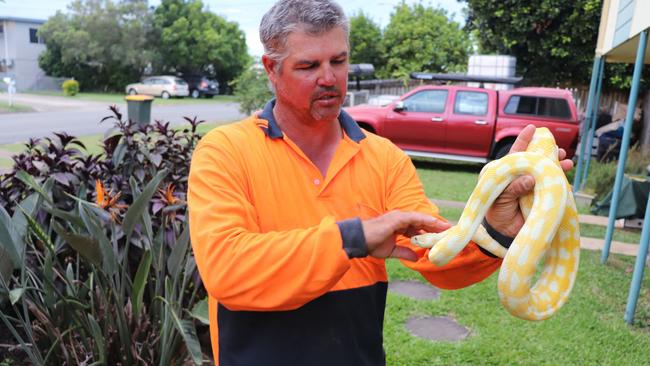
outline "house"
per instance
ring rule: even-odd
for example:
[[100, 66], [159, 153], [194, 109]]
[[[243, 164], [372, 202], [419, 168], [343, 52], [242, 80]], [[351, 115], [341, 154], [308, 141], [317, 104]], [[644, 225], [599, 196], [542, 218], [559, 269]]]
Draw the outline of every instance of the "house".
[[[59, 89], [61, 79], [48, 77], [38, 64], [38, 57], [46, 48], [45, 44], [38, 34], [38, 28], [46, 22], [42, 20], [12, 17], [0, 17], [0, 80], [5, 77], [10, 77], [14, 79], [16, 84], [16, 91], [21, 92], [35, 90], [46, 90]], [[5, 90], [6, 86], [2, 84], [0, 90]]]

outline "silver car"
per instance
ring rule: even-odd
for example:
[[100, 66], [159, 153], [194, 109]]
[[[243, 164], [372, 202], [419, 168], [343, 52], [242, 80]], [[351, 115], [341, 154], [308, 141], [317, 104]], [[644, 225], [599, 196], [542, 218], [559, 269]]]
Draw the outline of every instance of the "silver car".
[[130, 95], [141, 94], [156, 96], [159, 96], [165, 99], [172, 97], [184, 97], [189, 95], [189, 88], [187, 83], [183, 79], [173, 76], [152, 76], [144, 79], [142, 82], [130, 84], [126, 86], [126, 93]]

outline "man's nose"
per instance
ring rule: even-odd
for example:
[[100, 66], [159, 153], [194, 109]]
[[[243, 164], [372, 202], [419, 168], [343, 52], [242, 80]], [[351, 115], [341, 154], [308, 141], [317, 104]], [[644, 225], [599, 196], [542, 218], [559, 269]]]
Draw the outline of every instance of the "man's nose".
[[321, 86], [330, 86], [334, 85], [336, 81], [336, 77], [333, 69], [331, 65], [327, 64], [323, 64], [325, 65], [322, 65], [320, 74], [318, 80], [318, 84]]

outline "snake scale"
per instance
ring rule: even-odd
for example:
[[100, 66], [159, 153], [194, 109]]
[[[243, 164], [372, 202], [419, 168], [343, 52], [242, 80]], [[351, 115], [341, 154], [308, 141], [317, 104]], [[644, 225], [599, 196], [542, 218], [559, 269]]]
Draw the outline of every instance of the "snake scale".
[[[498, 278], [498, 292], [501, 302], [508, 312], [517, 317], [528, 320], [543, 320], [554, 314], [567, 300], [575, 281], [579, 263], [580, 243], [578, 216], [570, 185], [559, 163], [557, 146], [551, 132], [545, 128], [537, 128], [526, 151], [509, 154], [486, 165], [479, 175], [479, 180], [467, 203], [457, 224], [444, 232], [418, 235], [412, 238], [413, 244], [430, 249], [429, 260], [436, 265], [444, 265], [454, 257], [471, 241], [503, 259]], [[481, 224], [487, 210], [512, 180], [523, 174], [531, 174], [535, 180], [534, 191], [518, 200], [526, 221], [508, 250], [504, 248], [491, 238]], [[535, 276], [538, 280], [532, 285]]]

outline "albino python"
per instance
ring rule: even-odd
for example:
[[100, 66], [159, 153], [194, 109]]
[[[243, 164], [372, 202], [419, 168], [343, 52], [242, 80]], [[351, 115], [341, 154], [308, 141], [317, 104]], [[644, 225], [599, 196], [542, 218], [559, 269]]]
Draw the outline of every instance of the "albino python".
[[[503, 306], [514, 316], [528, 320], [543, 320], [554, 314], [567, 300], [573, 286], [578, 268], [580, 248], [580, 238], [577, 212], [570, 186], [559, 163], [557, 146], [551, 132], [545, 128], [538, 128], [526, 151], [509, 154], [486, 165], [481, 171], [477, 185], [466, 204], [458, 224], [441, 233], [431, 233], [414, 236], [411, 241], [420, 247], [430, 248], [429, 260], [436, 265], [444, 265], [459, 253], [470, 240], [503, 259], [498, 278], [498, 293]], [[487, 210], [511, 181], [521, 174], [531, 174], [535, 180], [534, 192], [520, 199], [519, 203], [526, 221], [508, 250], [504, 248], [489, 236], [481, 224]], [[539, 264], [543, 260], [544, 264], [535, 284], [531, 286]]]

